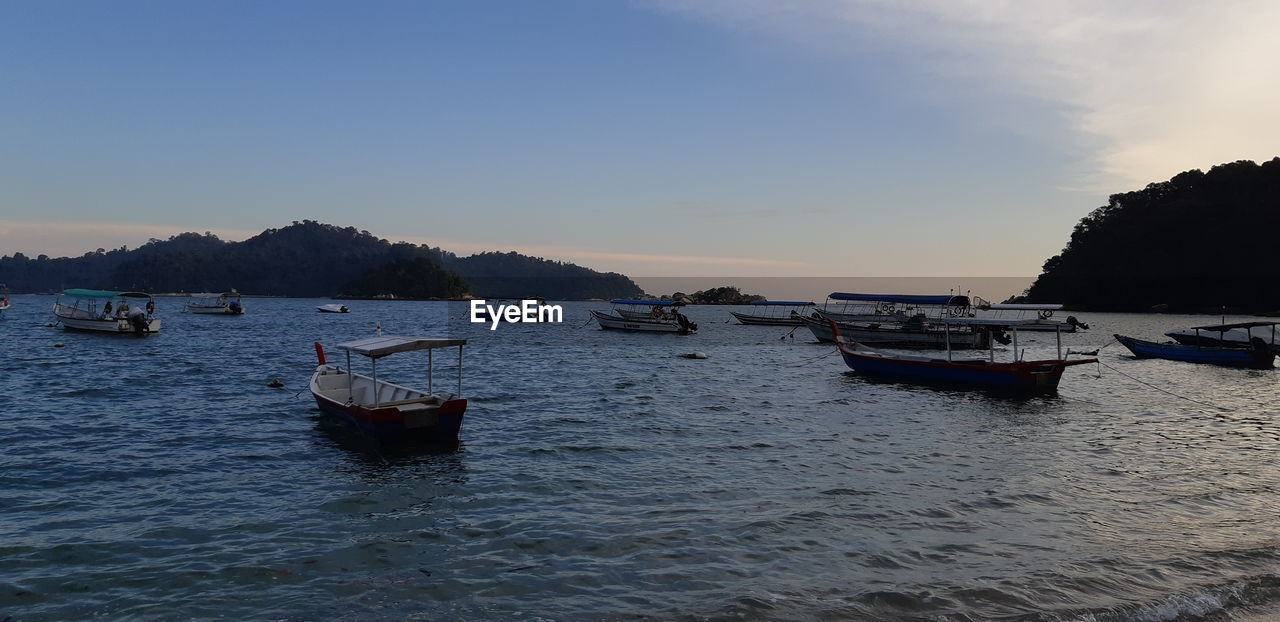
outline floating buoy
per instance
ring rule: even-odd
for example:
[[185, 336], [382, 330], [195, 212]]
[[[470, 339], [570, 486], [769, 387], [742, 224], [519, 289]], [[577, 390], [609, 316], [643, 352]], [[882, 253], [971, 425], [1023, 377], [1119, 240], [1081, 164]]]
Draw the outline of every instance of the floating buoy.
[[55, 348], [59, 348], [64, 347], [64, 344], [61, 342], [56, 342], [54, 345]]
[[707, 353], [697, 352], [687, 353], [678, 355], [682, 358], [691, 359], [707, 359], [708, 357]]
[[268, 387], [273, 388], [280, 388], [284, 387], [284, 383], [279, 379], [271, 379], [267, 384]]

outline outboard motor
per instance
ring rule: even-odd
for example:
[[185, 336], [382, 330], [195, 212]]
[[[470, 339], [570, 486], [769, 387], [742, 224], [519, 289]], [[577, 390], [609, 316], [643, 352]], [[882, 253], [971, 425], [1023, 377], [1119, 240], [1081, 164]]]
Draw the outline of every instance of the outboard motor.
[[135, 334], [140, 335], [150, 332], [149, 328], [149, 324], [144, 310], [140, 308], [135, 308], [129, 311], [127, 318], [130, 324], [133, 328]]
[[1258, 337], [1250, 337], [1251, 353], [1256, 368], [1269, 369], [1274, 367], [1274, 361], [1275, 353], [1266, 341]]
[[1012, 339], [1010, 335], [1003, 330], [999, 329], [991, 329], [991, 338], [995, 341], [1003, 345], [1008, 345], [1012, 343]]
[[1081, 322], [1073, 316], [1069, 316], [1064, 320], [1067, 325], [1075, 327], [1081, 330], [1088, 330], [1089, 326], [1085, 323]]
[[674, 312], [678, 324], [684, 332], [695, 332], [697, 329], [697, 324], [692, 322], [685, 316], [678, 312]]

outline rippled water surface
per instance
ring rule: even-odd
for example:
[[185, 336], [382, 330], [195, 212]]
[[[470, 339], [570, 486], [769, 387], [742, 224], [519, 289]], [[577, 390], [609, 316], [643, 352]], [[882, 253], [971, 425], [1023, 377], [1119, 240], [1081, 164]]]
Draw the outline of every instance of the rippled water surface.
[[[350, 315], [317, 314], [318, 300], [249, 299], [243, 318], [180, 314], [182, 299], [159, 299], [163, 333], [143, 339], [66, 332], [49, 324], [51, 297], [15, 296], [0, 326], [0, 620], [140, 619], [561, 620], [1226, 620], [1265, 616], [1280, 604], [1280, 428], [1276, 373], [1133, 359], [1110, 338], [1113, 331], [1153, 340], [1166, 330], [1217, 321], [1195, 316], [1078, 314], [1093, 330], [1064, 338], [1069, 349], [1101, 349], [1101, 365], [1071, 367], [1057, 395], [1019, 399], [870, 380], [854, 373], [806, 332], [729, 324], [726, 307], [689, 307], [701, 330], [694, 336], [621, 334], [586, 325], [590, 303], [567, 303], [563, 324], [486, 327], [447, 321], [446, 303], [352, 301]], [[324, 422], [306, 390], [317, 340], [327, 345], [372, 334], [378, 323], [385, 333], [468, 337], [463, 392], [472, 400], [457, 448], [380, 448]], [[423, 358], [408, 353], [383, 360], [379, 375], [422, 386]], [[1052, 334], [1021, 340], [1031, 353], [1052, 351]], [[457, 369], [443, 356], [435, 380], [450, 387]], [[710, 355], [703, 361], [678, 357], [694, 350]]]

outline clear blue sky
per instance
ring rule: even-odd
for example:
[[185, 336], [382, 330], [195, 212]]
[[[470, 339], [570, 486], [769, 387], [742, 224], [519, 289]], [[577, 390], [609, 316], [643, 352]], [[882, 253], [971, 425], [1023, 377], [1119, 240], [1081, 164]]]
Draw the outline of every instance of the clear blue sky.
[[1278, 10], [1265, 3], [1069, 3], [998, 3], [931, 0], [892, 6], [867, 0], [425, 1], [410, 2], [1, 2], [0, 9], [0, 254], [72, 254], [190, 231], [213, 231], [231, 240], [306, 218], [463, 252], [514, 249], [638, 275], [1033, 276], [1044, 259], [1060, 250], [1075, 221], [1115, 193], [1224, 161], [1271, 158], [1276, 152], [1274, 60]]

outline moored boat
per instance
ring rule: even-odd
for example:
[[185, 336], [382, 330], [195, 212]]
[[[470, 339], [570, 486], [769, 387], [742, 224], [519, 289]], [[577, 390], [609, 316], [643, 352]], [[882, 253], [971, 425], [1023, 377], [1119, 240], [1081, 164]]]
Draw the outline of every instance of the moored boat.
[[673, 311], [667, 319], [631, 319], [599, 310], [590, 310], [591, 315], [604, 330], [620, 330], [638, 332], [652, 332], [673, 333], [684, 335], [697, 331], [697, 324], [690, 321], [682, 314]]
[[0, 317], [3, 317], [4, 312], [10, 308], [9, 295], [7, 288], [0, 283]]
[[[1256, 337], [1261, 339], [1280, 355], [1280, 337], [1274, 329], [1275, 323], [1269, 322], [1241, 322], [1188, 328], [1166, 332], [1165, 335], [1184, 345], [1248, 347]], [[1255, 337], [1252, 333], [1252, 328], [1273, 327], [1270, 332]]]
[[328, 304], [317, 306], [317, 311], [324, 313], [348, 313], [349, 309], [344, 305], [335, 303]]
[[241, 294], [235, 291], [218, 294], [196, 294], [197, 300], [186, 303], [186, 309], [188, 313], [217, 315], [240, 315], [244, 313]]
[[812, 302], [790, 301], [755, 301], [750, 304], [760, 311], [755, 313], [741, 313], [734, 311], [730, 311], [731, 315], [743, 325], [793, 326], [798, 326], [802, 324], [796, 309], [816, 305]]
[[1096, 362], [1097, 358], [1069, 360], [1063, 358], [1059, 337], [1056, 358], [1040, 360], [1023, 360], [1017, 345], [1017, 321], [1003, 321], [975, 318], [956, 318], [944, 320], [945, 328], [983, 326], [990, 328], [1008, 328], [1012, 331], [1013, 362], [996, 362], [993, 348], [987, 358], [955, 359], [951, 348], [947, 349], [945, 358], [911, 355], [877, 349], [845, 338], [836, 322], [829, 320], [837, 348], [848, 367], [858, 372], [924, 382], [937, 382], [961, 388], [1005, 390], [1023, 392], [1050, 392], [1056, 390], [1066, 367]]
[[683, 301], [655, 300], [614, 299], [609, 302], [614, 305], [613, 314], [626, 319], [635, 320], [652, 320], [667, 321], [674, 320], [679, 307], [686, 305]]
[[833, 321], [845, 336], [860, 343], [886, 347], [929, 349], [944, 349], [948, 347], [955, 349], [985, 348], [990, 346], [993, 336], [1000, 338], [998, 325], [994, 327], [959, 327], [949, 331], [942, 324], [931, 323], [919, 316], [899, 322], [837, 322], [829, 318], [804, 316], [793, 314], [814, 336], [819, 342], [828, 343], [835, 342], [835, 332], [831, 328]]
[[1136, 358], [1144, 359], [1151, 358], [1257, 369], [1274, 369], [1275, 353], [1262, 338], [1254, 337], [1251, 346], [1195, 345], [1187, 345], [1175, 343], [1160, 343], [1142, 340], [1115, 334], [1116, 340], [1130, 350]]
[[118, 334], [133, 334], [144, 335], [158, 333], [161, 327], [161, 320], [154, 315], [155, 305], [153, 297], [146, 292], [124, 292], [82, 289], [69, 289], [63, 291], [54, 302], [52, 313], [65, 329]]
[[[466, 340], [395, 336], [379, 336], [337, 344], [337, 348], [347, 353], [347, 368], [328, 364], [320, 342], [315, 344], [319, 363], [308, 384], [320, 410], [367, 435], [384, 442], [429, 441], [452, 441], [457, 439], [468, 402], [462, 396], [462, 355]], [[427, 350], [427, 391], [410, 388], [377, 379], [377, 360], [394, 353]], [[436, 349], [458, 347], [458, 368], [457, 393], [447, 396], [435, 394], [433, 383], [433, 353]], [[372, 376], [352, 373], [350, 360], [352, 353], [369, 358], [372, 368]]]
[[[1052, 319], [1055, 312], [1063, 308], [1063, 304], [996, 303], [977, 306], [980, 311], [990, 312], [984, 316], [994, 319], [1031, 319], [1030, 323], [1020, 324], [1020, 331], [1058, 331], [1072, 333], [1090, 328], [1087, 324], [1078, 320], [1075, 316], [1069, 315], [1063, 320]], [[1026, 317], [1034, 313], [1034, 318]]]

